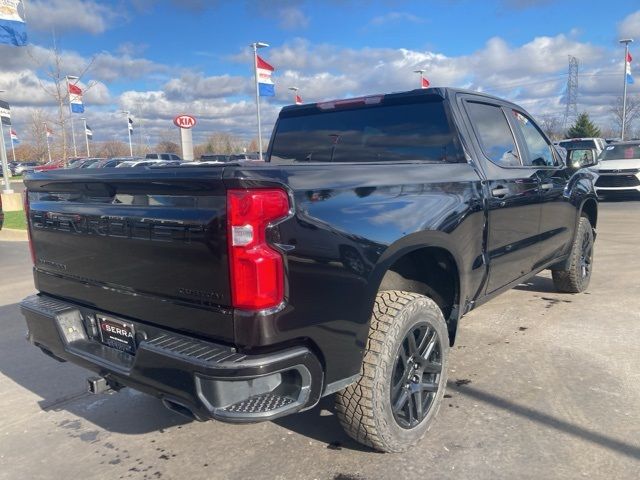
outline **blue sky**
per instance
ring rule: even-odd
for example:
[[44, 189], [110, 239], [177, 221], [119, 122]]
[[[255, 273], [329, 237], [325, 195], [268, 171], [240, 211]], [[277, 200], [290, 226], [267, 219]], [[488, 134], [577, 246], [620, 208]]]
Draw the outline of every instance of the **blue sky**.
[[[566, 81], [567, 55], [578, 55], [580, 62], [579, 106], [605, 127], [610, 121], [607, 110], [620, 93], [622, 82], [622, 50], [616, 42], [621, 35], [638, 35], [637, 57], [640, 61], [640, 4], [635, 0], [610, 0], [605, 6], [583, 1], [525, 0], [354, 1], [252, 0], [237, 1], [165, 0], [96, 1], [92, 0], [29, 0], [27, 10], [31, 46], [28, 53], [0, 48], [0, 57], [12, 56], [0, 79], [0, 89], [7, 89], [19, 122], [28, 122], [29, 112], [37, 108], [55, 115], [54, 101], [37, 91], [38, 84], [50, 82], [46, 72], [51, 66], [52, 30], [56, 35], [66, 73], [75, 74], [96, 57], [81, 82], [92, 86], [86, 96], [87, 114], [93, 123], [97, 139], [118, 137], [119, 120], [114, 111], [124, 108], [137, 112], [152, 141], [169, 131], [169, 119], [178, 112], [194, 113], [201, 120], [197, 140], [213, 131], [223, 131], [244, 137], [252, 136], [251, 61], [247, 44], [258, 39], [272, 44], [262, 55], [276, 67], [277, 98], [264, 101], [266, 136], [281, 106], [291, 101], [287, 86], [298, 86], [305, 101], [413, 88], [418, 82], [413, 70], [424, 67], [433, 85], [449, 85], [484, 90], [523, 104], [535, 115], [563, 116], [562, 94]], [[636, 69], [638, 81], [629, 91], [633, 95], [639, 92], [640, 62]]]

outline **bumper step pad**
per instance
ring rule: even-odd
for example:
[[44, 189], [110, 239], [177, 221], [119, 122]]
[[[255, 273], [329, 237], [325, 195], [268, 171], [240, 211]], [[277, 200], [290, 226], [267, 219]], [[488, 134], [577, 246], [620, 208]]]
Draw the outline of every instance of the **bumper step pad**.
[[271, 393], [264, 393], [266, 394], [257, 395], [224, 408], [225, 411], [232, 413], [246, 413], [251, 414], [260, 413], [264, 413], [284, 407], [294, 402], [292, 398]]

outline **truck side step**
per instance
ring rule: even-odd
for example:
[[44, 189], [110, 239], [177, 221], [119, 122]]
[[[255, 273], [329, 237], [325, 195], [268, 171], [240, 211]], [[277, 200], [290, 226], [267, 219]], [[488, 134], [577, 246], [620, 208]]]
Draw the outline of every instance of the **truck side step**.
[[249, 414], [264, 413], [284, 407], [294, 402], [295, 400], [289, 397], [272, 393], [263, 393], [265, 394], [256, 395], [245, 400], [236, 403], [224, 408], [225, 411], [233, 413], [245, 413]]

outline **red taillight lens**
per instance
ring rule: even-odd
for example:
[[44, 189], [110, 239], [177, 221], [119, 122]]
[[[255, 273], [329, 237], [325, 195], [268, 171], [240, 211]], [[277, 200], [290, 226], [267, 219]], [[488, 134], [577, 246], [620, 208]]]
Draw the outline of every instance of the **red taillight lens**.
[[279, 305], [284, 299], [284, 268], [282, 254], [267, 243], [266, 232], [269, 224], [288, 215], [290, 207], [287, 193], [280, 189], [250, 189], [242, 190], [232, 189], [227, 191], [228, 237], [232, 302], [234, 307], [253, 310], [265, 309]]
[[29, 247], [32, 262], [35, 266], [36, 261], [36, 257], [31, 234], [30, 217], [30, 208], [28, 194], [28, 190], [23, 191], [23, 205], [24, 213], [26, 218]]

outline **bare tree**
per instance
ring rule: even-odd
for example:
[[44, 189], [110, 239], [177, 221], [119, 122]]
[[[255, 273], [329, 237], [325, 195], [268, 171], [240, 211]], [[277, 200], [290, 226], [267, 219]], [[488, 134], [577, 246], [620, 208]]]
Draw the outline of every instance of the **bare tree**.
[[31, 111], [30, 118], [31, 122], [29, 127], [30, 133], [31, 154], [34, 160], [36, 159], [42, 161], [47, 157], [47, 139], [45, 127], [45, 122], [51, 122], [43, 110], [39, 109], [34, 109]]
[[[631, 132], [635, 122], [640, 116], [640, 96], [628, 96], [627, 98], [625, 116], [625, 139], [628, 132]], [[622, 97], [618, 97], [615, 104], [610, 107], [609, 111], [613, 119], [613, 123], [617, 128], [617, 132], [616, 136], [620, 136], [622, 128], [623, 112], [623, 102]]]
[[544, 132], [550, 139], [554, 141], [559, 140], [563, 137], [562, 127], [561, 122], [559, 117], [554, 115], [544, 115], [539, 118], [539, 122], [540, 126]]
[[[55, 123], [61, 133], [62, 151], [62, 155], [65, 162], [68, 158], [68, 144], [66, 126], [71, 114], [65, 104], [68, 97], [65, 69], [63, 62], [62, 57], [57, 45], [56, 39], [54, 33], [53, 42], [53, 64], [46, 69], [46, 74], [52, 84], [47, 84], [39, 79], [40, 86], [44, 90], [46, 94], [53, 98], [58, 109], [58, 118]], [[95, 60], [95, 55], [86, 64], [77, 77], [79, 82], [91, 67]], [[86, 86], [84, 92], [88, 91], [97, 82], [89, 82]], [[34, 62], [38, 64], [37, 60], [29, 50], [29, 54]], [[43, 68], [42, 64], [37, 67]]]
[[112, 141], [107, 141], [100, 144], [94, 145], [93, 149], [99, 157], [103, 157], [108, 158], [128, 156], [130, 152], [129, 147], [127, 143], [116, 140], [110, 140]]
[[258, 140], [257, 138], [253, 138], [247, 147], [249, 152], [254, 152], [258, 151], [258, 147], [259, 145]]
[[204, 153], [229, 154], [237, 153], [241, 151], [243, 146], [242, 140], [228, 133], [218, 132], [213, 132], [208, 138], [204, 146]]
[[181, 149], [179, 144], [175, 142], [168, 140], [163, 140], [158, 143], [156, 148], [157, 152], [162, 153], [166, 153], [179, 154], [181, 153]]

